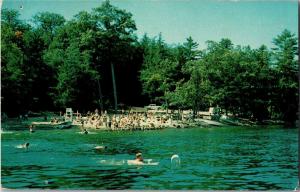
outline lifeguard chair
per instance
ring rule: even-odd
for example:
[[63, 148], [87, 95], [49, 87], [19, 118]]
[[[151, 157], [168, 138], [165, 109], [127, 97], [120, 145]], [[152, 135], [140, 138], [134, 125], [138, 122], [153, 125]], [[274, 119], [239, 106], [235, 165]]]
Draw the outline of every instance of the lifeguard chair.
[[72, 122], [73, 120], [73, 113], [72, 108], [66, 108], [65, 118], [65, 122]]

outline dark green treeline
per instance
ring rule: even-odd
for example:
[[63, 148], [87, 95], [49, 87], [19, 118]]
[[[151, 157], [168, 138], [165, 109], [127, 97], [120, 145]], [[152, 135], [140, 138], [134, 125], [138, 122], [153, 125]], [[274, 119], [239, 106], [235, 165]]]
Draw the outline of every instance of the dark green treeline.
[[175, 45], [167, 45], [160, 34], [154, 38], [150, 38], [146, 35], [139, 40], [135, 34], [137, 29], [131, 13], [113, 6], [107, 0], [99, 7], [94, 9], [90, 12], [83, 11], [74, 16], [73, 20], [67, 21], [61, 15], [47, 12], [39, 13], [34, 16], [31, 23], [26, 23], [19, 19], [19, 13], [14, 10], [2, 10], [1, 27], [1, 96], [2, 110], [10, 115], [15, 115], [30, 110], [34, 111], [57, 110], [69, 107], [83, 111], [98, 109], [116, 109], [121, 106], [142, 106], [151, 103], [159, 104], [169, 108], [191, 109], [195, 111], [206, 110], [210, 106], [219, 106], [227, 113], [260, 121], [266, 119], [279, 119], [289, 122], [295, 121], [297, 111], [298, 69], [297, 64], [298, 56], [297, 37], [289, 31], [285, 30], [272, 40], [275, 48], [270, 49], [263, 45], [256, 49], [246, 46], [235, 45], [228, 39], [223, 39], [218, 42], [212, 41], [207, 41], [207, 49], [200, 50], [197, 43], [189, 36], [183, 44]]

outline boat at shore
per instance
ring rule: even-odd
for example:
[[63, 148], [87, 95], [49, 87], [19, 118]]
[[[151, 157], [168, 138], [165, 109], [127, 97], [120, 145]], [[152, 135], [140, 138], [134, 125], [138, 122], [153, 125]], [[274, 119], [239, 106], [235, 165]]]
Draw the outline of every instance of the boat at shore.
[[72, 128], [72, 123], [70, 122], [65, 122], [55, 127], [58, 129], [68, 129]]
[[64, 122], [32, 122], [31, 124], [35, 126], [35, 128], [49, 128], [64, 129], [68, 129], [72, 127], [72, 123], [70, 122], [66, 122], [62, 121]]

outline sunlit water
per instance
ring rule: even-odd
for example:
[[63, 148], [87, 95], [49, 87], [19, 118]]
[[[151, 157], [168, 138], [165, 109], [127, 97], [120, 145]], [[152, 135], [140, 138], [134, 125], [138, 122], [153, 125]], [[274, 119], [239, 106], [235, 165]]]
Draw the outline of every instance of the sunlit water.
[[[257, 190], [280, 189], [294, 189], [297, 183], [298, 129], [287, 129], [272, 127], [258, 127], [252, 128], [238, 127], [212, 128], [172, 129], [153, 131], [116, 132], [96, 131], [92, 134], [80, 134], [77, 128], [66, 130], [39, 130], [30, 134], [28, 130], [18, 131], [10, 130], [1, 134], [2, 140], [2, 149], [1, 182], [3, 188], [31, 188], [66, 189], [203, 189], [236, 190], [240, 189]], [[154, 162], [159, 162], [159, 165], [137, 166], [127, 165], [126, 160], [133, 159], [136, 152], [142, 152], [145, 159], [150, 159]], [[181, 162], [180, 166], [172, 166], [170, 158], [173, 154], [178, 154]], [[21, 149], [16, 146], [29, 141], [30, 145], [28, 149]], [[105, 145], [109, 147], [105, 150], [94, 150], [96, 145]]]

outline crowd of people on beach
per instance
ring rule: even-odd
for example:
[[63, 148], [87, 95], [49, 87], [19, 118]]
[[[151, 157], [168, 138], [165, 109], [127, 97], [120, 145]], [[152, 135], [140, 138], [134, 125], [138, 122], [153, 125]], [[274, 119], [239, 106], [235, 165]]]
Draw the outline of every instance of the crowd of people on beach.
[[97, 111], [94, 113], [89, 113], [84, 117], [77, 116], [76, 121], [81, 123], [82, 128], [94, 128], [99, 129], [103, 128], [115, 130], [113, 129], [158, 129], [166, 127], [171, 127], [173, 122], [171, 115], [165, 114], [156, 114], [153, 112], [139, 113], [133, 112], [117, 114], [109, 114], [106, 112], [100, 115]]
[[[93, 112], [82, 113], [76, 112], [67, 113], [60, 112], [59, 115], [54, 115], [49, 117], [50, 121], [44, 122], [36, 122], [33, 124], [42, 125], [47, 125], [56, 126], [56, 128], [63, 129], [69, 128], [73, 126], [77, 126], [81, 129], [82, 133], [88, 134], [88, 129], [116, 130], [147, 130], [169, 128], [182, 128], [196, 126], [200, 124], [192, 118], [192, 110], [181, 111], [179, 110], [137, 110], [120, 110], [115, 113], [108, 113], [107, 111], [99, 112], [97, 109]], [[34, 132], [33, 127], [30, 128], [30, 132]], [[49, 119], [46, 116], [45, 120]]]

